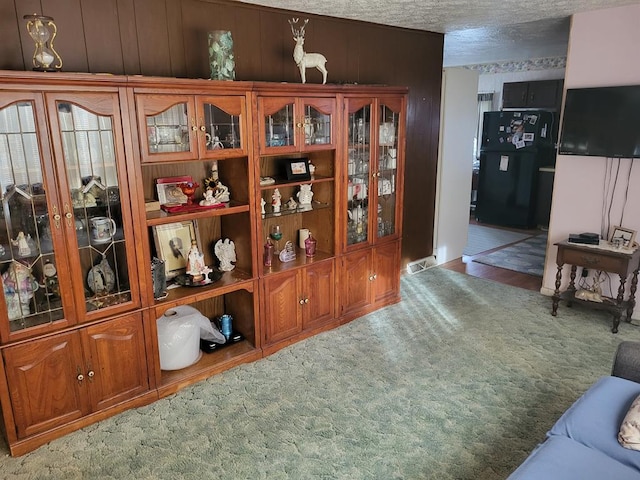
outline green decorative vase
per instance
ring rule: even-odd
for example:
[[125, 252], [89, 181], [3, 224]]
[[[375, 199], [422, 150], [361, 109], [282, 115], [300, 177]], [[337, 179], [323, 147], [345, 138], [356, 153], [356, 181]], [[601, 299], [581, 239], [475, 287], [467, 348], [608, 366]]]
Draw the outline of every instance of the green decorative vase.
[[233, 52], [233, 39], [230, 31], [223, 30], [209, 31], [208, 38], [209, 59], [211, 72], [210, 77], [213, 80], [235, 80], [235, 62]]

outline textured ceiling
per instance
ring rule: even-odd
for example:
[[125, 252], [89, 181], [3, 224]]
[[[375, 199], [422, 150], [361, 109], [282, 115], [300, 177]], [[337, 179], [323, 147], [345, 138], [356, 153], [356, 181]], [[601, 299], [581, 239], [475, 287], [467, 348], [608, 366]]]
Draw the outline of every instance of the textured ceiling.
[[574, 13], [640, 3], [640, 0], [411, 0], [254, 0], [242, 0], [243, 2], [299, 12], [370, 22], [413, 29], [445, 33], [444, 66], [453, 66], [502, 61], [561, 56], [566, 54], [569, 26], [568, 17]]

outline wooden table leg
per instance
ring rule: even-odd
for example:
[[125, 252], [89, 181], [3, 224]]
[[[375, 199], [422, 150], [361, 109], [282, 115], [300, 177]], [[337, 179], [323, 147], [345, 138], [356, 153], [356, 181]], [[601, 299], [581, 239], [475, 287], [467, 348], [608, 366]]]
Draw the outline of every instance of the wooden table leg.
[[554, 294], [552, 298], [552, 316], [557, 316], [557, 311], [560, 298], [560, 290], [562, 275], [562, 269], [563, 265], [558, 265], [557, 269], [555, 285], [555, 290]]
[[635, 294], [637, 290], [638, 278], [638, 270], [635, 270], [633, 274], [630, 289], [630, 293], [628, 306], [626, 314], [626, 321], [629, 322], [631, 321], [631, 317], [636, 304], [635, 299]]

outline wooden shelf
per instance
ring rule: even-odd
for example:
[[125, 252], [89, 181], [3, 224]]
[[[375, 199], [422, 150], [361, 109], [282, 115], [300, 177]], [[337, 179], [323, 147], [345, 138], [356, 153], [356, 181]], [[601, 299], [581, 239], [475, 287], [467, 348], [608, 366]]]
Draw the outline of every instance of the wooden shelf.
[[177, 304], [182, 304], [191, 303], [206, 298], [223, 295], [238, 290], [245, 290], [249, 292], [253, 292], [253, 282], [250, 274], [234, 268], [231, 272], [225, 272], [220, 280], [214, 282], [210, 285], [199, 287], [187, 287], [181, 286], [169, 289], [167, 298], [155, 301], [155, 307], [164, 307], [169, 308]]
[[159, 211], [147, 212], [147, 225], [152, 226], [203, 218], [249, 212], [249, 206], [250, 205], [232, 201], [225, 207], [221, 208], [214, 208], [207, 210], [183, 213], [168, 213], [161, 210]]
[[260, 185], [260, 190], [272, 190], [276, 188], [285, 187], [292, 187], [299, 186], [303, 184], [313, 184], [317, 183], [330, 182], [334, 180], [334, 177], [326, 177], [315, 175], [313, 179], [302, 181], [290, 181], [282, 179], [275, 179], [275, 183], [273, 183], [266, 185]]
[[200, 359], [195, 364], [179, 370], [167, 371], [161, 371], [160, 385], [158, 387], [158, 393], [161, 398], [174, 393], [182, 388], [195, 382], [204, 379], [240, 364], [254, 361], [262, 357], [262, 351], [254, 346], [247, 339], [220, 349], [211, 353], [203, 353]]
[[284, 209], [277, 213], [265, 213], [262, 217], [263, 219], [280, 217], [288, 215], [297, 214], [302, 214], [308, 212], [328, 208], [332, 205], [320, 202], [312, 202], [311, 207], [305, 208], [301, 208], [299, 207], [295, 209]]
[[307, 257], [302, 249], [296, 247], [296, 259], [289, 262], [282, 262], [274, 256], [271, 267], [263, 267], [264, 271], [264, 276], [270, 275], [293, 269], [300, 268], [327, 260], [332, 259], [334, 255], [324, 252], [317, 251], [315, 257]]

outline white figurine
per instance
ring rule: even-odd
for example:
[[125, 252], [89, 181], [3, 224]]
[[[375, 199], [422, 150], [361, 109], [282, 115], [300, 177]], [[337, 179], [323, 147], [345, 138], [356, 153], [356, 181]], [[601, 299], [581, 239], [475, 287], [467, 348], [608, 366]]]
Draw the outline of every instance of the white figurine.
[[216, 256], [220, 262], [219, 271], [232, 271], [236, 266], [232, 264], [236, 262], [236, 257], [235, 246], [234, 242], [227, 238], [224, 241], [221, 239], [217, 241], [214, 247], [214, 251]]
[[209, 188], [205, 191], [204, 196], [204, 198], [199, 203], [200, 206], [209, 206], [214, 205], [217, 203], [214, 197], [214, 190], [210, 188]]
[[294, 210], [296, 209], [298, 205], [296, 201], [292, 198], [294, 197], [290, 197], [286, 204], [287, 208], [290, 210]]
[[281, 204], [281, 195], [278, 188], [276, 188], [272, 196], [272, 201], [271, 203], [273, 212], [275, 213], [279, 213], [280, 212]]
[[311, 188], [311, 184], [300, 184], [300, 190], [297, 195], [301, 208], [306, 208], [306, 209], [310, 208], [312, 202], [313, 194]]
[[264, 217], [266, 213], [265, 208], [266, 202], [263, 197], [262, 199], [261, 197], [261, 213], [262, 217]]
[[316, 53], [307, 53], [303, 50], [305, 27], [309, 20], [305, 20], [303, 25], [298, 29], [294, 29], [294, 25], [297, 25], [298, 19], [294, 18], [289, 21], [296, 45], [294, 48], [293, 57], [300, 71], [302, 83], [306, 83], [306, 76], [305, 72], [306, 68], [315, 68], [323, 74], [323, 84], [325, 84], [327, 79], [327, 71], [325, 67], [327, 60], [322, 54]]
[[204, 259], [204, 255], [200, 253], [195, 240], [192, 240], [191, 248], [188, 254], [188, 268], [186, 272], [187, 274], [192, 276], [194, 282], [203, 282], [207, 283], [210, 281], [208, 274], [212, 271], [209, 267], [205, 265]]
[[225, 203], [230, 201], [230, 195], [229, 188], [227, 187], [219, 181], [218, 182], [214, 190], [214, 198], [217, 203]]
[[10, 240], [13, 245], [18, 247], [18, 252], [19, 256], [27, 256], [31, 254], [31, 249], [29, 245], [27, 240], [27, 236], [21, 230], [15, 240]]

